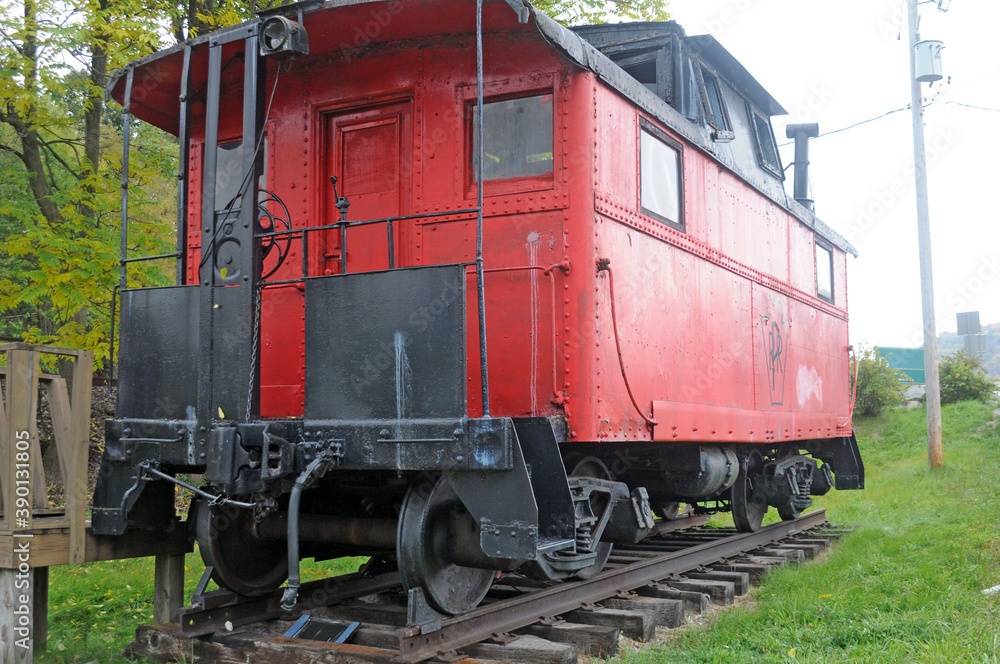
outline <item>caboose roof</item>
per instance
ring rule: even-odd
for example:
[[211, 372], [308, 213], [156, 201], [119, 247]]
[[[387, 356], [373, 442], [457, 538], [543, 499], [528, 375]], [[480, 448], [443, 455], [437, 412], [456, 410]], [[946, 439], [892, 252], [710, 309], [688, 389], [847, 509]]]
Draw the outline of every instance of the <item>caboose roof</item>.
[[[723, 74], [745, 97], [770, 116], [787, 113], [725, 48], [710, 36], [687, 37], [676, 23], [634, 23], [567, 28], [521, 0], [484, 0], [483, 21], [484, 32], [537, 30], [549, 45], [573, 63], [594, 73], [599, 79], [708, 154], [843, 251], [857, 255], [854, 247], [789, 195], [780, 180], [746, 168], [725, 144], [714, 143], [708, 129], [691, 121], [619, 67], [595, 45], [619, 40], [656, 38], [673, 31], [698, 49], [699, 55]], [[475, 31], [474, 12], [444, 11], [441, 4], [465, 2], [469, 0], [310, 0], [269, 10], [294, 18], [300, 10], [304, 16], [313, 53], [327, 53], [353, 48], [353, 33], [343, 26], [365, 25], [379, 8], [405, 4], [408, 19], [380, 25], [368, 43], [406, 41], [434, 35], [465, 34]], [[196, 37], [145, 57], [112, 74], [106, 93], [122, 103], [125, 89], [125, 73], [132, 67], [134, 76], [131, 112], [138, 118], [176, 135], [179, 129], [179, 100], [185, 47], [191, 47], [192, 90], [196, 99], [207, 84], [207, 60], [210, 41], [248, 28], [252, 21]], [[223, 86], [239, 77], [241, 67], [227, 66], [243, 59], [243, 39], [236, 39], [223, 46]]]
[[694, 44], [702, 57], [738, 89], [744, 96], [769, 115], [784, 115], [788, 113], [745, 68], [734, 56], [711, 35], [687, 36], [681, 26], [673, 21], [659, 22], [641, 22], [576, 26], [571, 29], [603, 52], [618, 48], [634, 48], [676, 35], [689, 44]]

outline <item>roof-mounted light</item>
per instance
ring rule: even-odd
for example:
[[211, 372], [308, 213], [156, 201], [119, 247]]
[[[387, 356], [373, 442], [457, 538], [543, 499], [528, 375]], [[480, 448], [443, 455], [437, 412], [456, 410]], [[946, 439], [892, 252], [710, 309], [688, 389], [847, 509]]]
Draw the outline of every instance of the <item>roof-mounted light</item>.
[[308, 36], [304, 28], [301, 24], [281, 16], [273, 16], [268, 18], [263, 22], [260, 34], [260, 52], [262, 56], [270, 56], [292, 54], [299, 54], [306, 55], [309, 51]]

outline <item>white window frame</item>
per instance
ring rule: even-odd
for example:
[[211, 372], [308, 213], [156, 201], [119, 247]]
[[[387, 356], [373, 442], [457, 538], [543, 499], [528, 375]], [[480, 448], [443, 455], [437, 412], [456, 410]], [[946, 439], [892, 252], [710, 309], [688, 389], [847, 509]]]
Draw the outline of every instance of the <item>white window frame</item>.
[[[638, 156], [639, 166], [639, 199], [641, 214], [661, 222], [682, 232], [686, 231], [684, 208], [684, 158], [683, 145], [652, 124], [642, 119], [640, 123]], [[661, 211], [647, 207], [643, 194], [644, 189], [654, 183], [650, 181], [656, 178], [656, 174], [644, 172], [643, 149], [643, 135], [646, 135], [666, 148], [676, 153], [677, 157], [677, 174], [676, 193], [677, 219], [672, 219]]]
[[[835, 284], [834, 277], [834, 252], [832, 247], [825, 243], [818, 240], [815, 241], [814, 256], [814, 268], [816, 284], [816, 293], [819, 298], [830, 303], [834, 303]], [[829, 257], [829, 293], [827, 294], [821, 291], [820, 286], [820, 267], [819, 252], [824, 250]]]

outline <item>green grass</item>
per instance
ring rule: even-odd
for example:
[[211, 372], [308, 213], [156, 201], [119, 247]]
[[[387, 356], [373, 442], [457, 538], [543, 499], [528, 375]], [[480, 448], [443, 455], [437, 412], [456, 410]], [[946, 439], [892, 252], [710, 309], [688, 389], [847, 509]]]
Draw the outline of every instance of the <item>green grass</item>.
[[[35, 653], [36, 661], [49, 664], [80, 663], [123, 664], [130, 661], [119, 656], [119, 652], [134, 638], [137, 626], [153, 622], [153, 559], [146, 558], [50, 568], [50, 583], [48, 652], [44, 654]], [[301, 571], [303, 582], [356, 571], [365, 558], [345, 558], [321, 563], [303, 561]], [[190, 598], [205, 568], [197, 551], [187, 555], [185, 563], [185, 596]]]
[[707, 626], [693, 628], [668, 641], [615, 659], [616, 664], [798, 661], [803, 662], [1000, 662], [1000, 598], [984, 596], [981, 590], [1000, 584], [1000, 490], [1000, 434], [990, 425], [994, 406], [962, 402], [944, 409], [945, 468], [933, 471], [928, 470], [924, 410], [896, 410], [879, 419], [857, 422], [857, 430], [867, 474], [865, 491], [833, 492], [817, 502], [835, 523], [859, 525], [857, 529], [820, 560], [771, 574], [745, 605], [716, 615]]
[[[666, 642], [614, 660], [615, 664], [638, 664], [648, 662], [761, 662], [784, 661], [821, 662], [1000, 662], [1000, 598], [983, 596], [981, 590], [1000, 584], [1000, 434], [989, 423], [994, 406], [963, 402], [945, 408], [945, 468], [932, 472], [927, 469], [926, 434], [923, 410], [896, 410], [877, 420], [862, 420], [856, 425], [867, 472], [867, 489], [832, 493], [816, 501], [835, 523], [859, 525], [857, 529], [821, 560], [771, 574], [746, 605], [718, 614], [707, 627], [693, 627]], [[53, 568], [51, 572], [49, 652], [39, 662], [125, 662], [117, 654], [133, 637], [136, 626], [152, 621], [153, 571], [151, 559]], [[359, 558], [328, 563], [303, 565], [305, 580], [356, 570]], [[189, 596], [203, 568], [198, 553], [187, 557], [186, 590]]]

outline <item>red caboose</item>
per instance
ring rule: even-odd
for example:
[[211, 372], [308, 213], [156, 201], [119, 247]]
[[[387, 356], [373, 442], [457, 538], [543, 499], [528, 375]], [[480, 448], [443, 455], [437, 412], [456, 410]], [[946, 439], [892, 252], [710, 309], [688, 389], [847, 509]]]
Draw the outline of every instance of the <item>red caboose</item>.
[[[675, 23], [564, 27], [516, 0], [485, 2], [478, 31], [476, 5], [463, 0], [332, 1], [287, 6], [133, 63], [109, 87], [129, 113], [180, 136], [178, 286], [158, 289], [126, 289], [123, 257], [120, 393], [94, 509], [94, 529], [108, 534], [170, 521], [175, 473], [204, 473], [208, 485], [195, 510], [199, 544], [219, 583], [247, 596], [271, 591], [289, 577], [286, 605], [294, 604], [300, 556], [382, 555], [399, 565], [415, 611], [462, 612], [479, 602], [497, 569], [525, 568], [552, 579], [600, 572], [614, 542], [636, 541], [684, 502], [702, 511], [731, 510], [741, 529], [756, 530], [769, 504], [790, 519], [831, 488], [861, 488], [863, 469], [851, 428], [846, 257], [854, 248], [815, 217], [809, 201], [789, 198], [769, 118], [785, 111], [712, 37], [689, 37]], [[227, 501], [239, 516], [220, 514]]]

